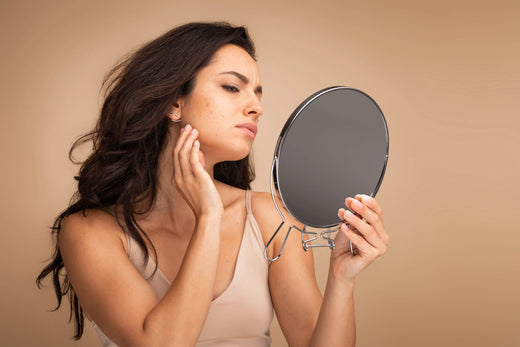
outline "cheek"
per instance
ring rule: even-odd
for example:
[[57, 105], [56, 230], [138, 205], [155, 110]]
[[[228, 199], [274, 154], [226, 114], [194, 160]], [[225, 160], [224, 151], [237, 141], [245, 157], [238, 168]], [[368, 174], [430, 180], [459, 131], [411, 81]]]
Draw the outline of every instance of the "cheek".
[[228, 107], [223, 100], [216, 99], [209, 96], [200, 95], [197, 103], [192, 103], [190, 109], [188, 110], [189, 118], [185, 120], [191, 123], [199, 132], [199, 141], [201, 142], [202, 148], [206, 145], [214, 145], [221, 142], [225, 137], [226, 128], [230, 125], [226, 116], [229, 112]]
[[208, 136], [210, 136], [214, 138], [218, 138], [225, 135], [224, 133], [230, 125], [229, 108], [219, 100], [213, 100], [209, 98], [204, 100], [203, 105], [204, 105], [204, 109], [201, 114], [199, 120], [201, 129], [204, 129]]
[[221, 119], [221, 114], [220, 109], [218, 103], [213, 100], [209, 98], [203, 98], [203, 101], [199, 110], [199, 114], [197, 115], [197, 119], [200, 126], [206, 128], [209, 126], [209, 129], [214, 128], [218, 124], [215, 122]]
[[215, 116], [214, 108], [210, 100], [206, 98], [202, 98], [196, 103], [191, 103], [186, 109], [186, 114], [185, 121], [190, 124], [198, 130], [202, 131], [211, 123]]
[[214, 142], [220, 138], [221, 131], [220, 127], [221, 127], [219, 120], [222, 119], [219, 111], [218, 106], [214, 101], [209, 98], [203, 98], [202, 102], [196, 116], [196, 124], [193, 125], [199, 129], [199, 139], [201, 142], [201, 144], [208, 144]]
[[211, 102], [206, 98], [204, 101], [205, 108], [208, 112], [212, 112], [213, 108]]

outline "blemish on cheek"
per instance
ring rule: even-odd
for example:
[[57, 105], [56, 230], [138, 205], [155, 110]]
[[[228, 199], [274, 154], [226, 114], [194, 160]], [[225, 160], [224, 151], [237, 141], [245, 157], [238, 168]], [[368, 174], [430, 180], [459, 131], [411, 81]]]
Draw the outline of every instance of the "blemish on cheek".
[[213, 107], [211, 102], [208, 98], [204, 98], [204, 103], [206, 111], [208, 116], [212, 116], [214, 112]]

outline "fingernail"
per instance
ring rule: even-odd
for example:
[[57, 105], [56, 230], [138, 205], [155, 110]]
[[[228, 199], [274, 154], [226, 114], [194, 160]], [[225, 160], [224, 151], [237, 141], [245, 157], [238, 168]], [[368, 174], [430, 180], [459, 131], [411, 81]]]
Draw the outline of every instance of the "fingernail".
[[345, 215], [346, 219], [349, 220], [349, 221], [353, 219], [354, 215], [353, 213], [348, 210], [346, 210]]
[[361, 208], [362, 206], [362, 204], [357, 200], [353, 200], [352, 204], [357, 208]]
[[180, 133], [182, 133], [185, 129], [183, 126], [180, 130]]
[[198, 146], [200, 144], [198, 140], [195, 140], [193, 144], [194, 146]]
[[198, 131], [195, 129], [191, 129], [193, 130], [189, 133], [192, 134], [194, 134]]
[[372, 200], [372, 198], [368, 196], [364, 195], [362, 197], [362, 201], [367, 204], [369, 204]]

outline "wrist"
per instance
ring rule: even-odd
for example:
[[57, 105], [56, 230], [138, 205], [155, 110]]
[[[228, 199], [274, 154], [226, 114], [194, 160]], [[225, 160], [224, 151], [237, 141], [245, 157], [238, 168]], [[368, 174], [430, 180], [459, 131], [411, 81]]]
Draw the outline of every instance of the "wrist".
[[220, 205], [216, 205], [218, 206], [214, 206], [208, 207], [208, 206], [201, 208], [202, 209], [198, 211], [198, 218], [196, 219], [221, 219], [223, 215], [224, 211], [223, 207]]
[[205, 212], [200, 215], [197, 219], [197, 224], [201, 225], [208, 224], [213, 224], [218, 223], [219, 226], [222, 219], [222, 213], [218, 212]]
[[327, 284], [327, 286], [338, 287], [339, 287], [345, 290], [353, 289], [355, 285], [355, 278], [345, 278], [344, 275], [340, 274], [336, 274], [331, 268], [328, 275]]

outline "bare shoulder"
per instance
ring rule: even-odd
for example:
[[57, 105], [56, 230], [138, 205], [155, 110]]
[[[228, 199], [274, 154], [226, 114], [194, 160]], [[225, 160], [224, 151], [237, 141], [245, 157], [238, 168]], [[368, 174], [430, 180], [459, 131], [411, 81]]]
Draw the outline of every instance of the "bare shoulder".
[[[274, 204], [271, 194], [267, 192], [252, 192], [251, 197], [251, 203], [252, 211], [261, 229], [263, 225], [272, 224], [274, 223], [279, 224], [282, 220]], [[280, 209], [283, 210], [283, 204], [278, 199], [277, 203]], [[286, 211], [284, 211], [284, 216], [286, 216]]]
[[130, 345], [129, 341], [133, 341], [138, 337], [147, 313], [151, 311], [158, 301], [156, 294], [134, 265], [128, 256], [126, 248], [126, 237], [115, 217], [108, 213], [100, 210], [89, 210], [70, 215], [63, 221], [61, 230], [59, 234], [59, 248], [68, 277], [85, 313], [114, 341], [119, 345]]
[[259, 212], [260, 212], [267, 209], [266, 213], [269, 213], [269, 209], [270, 210], [274, 208], [272, 197], [270, 193], [268, 192], [260, 192], [252, 191], [251, 194], [252, 203], [252, 207]]
[[[258, 224], [276, 224], [277, 227], [282, 220], [280, 214], [276, 208], [271, 193], [267, 192], [252, 192], [252, 207], [253, 213], [258, 220]], [[275, 197], [277, 206], [287, 222], [295, 225], [299, 225], [301, 224], [292, 217], [288, 212], [282, 202], [278, 197]]]
[[114, 245], [123, 245], [124, 249], [127, 245], [123, 241], [125, 236], [115, 217], [104, 211], [96, 209], [91, 209], [77, 212], [66, 217], [63, 222], [58, 237], [60, 248], [61, 251], [65, 248], [74, 248], [79, 246], [86, 247], [93, 245], [107, 243]]
[[[282, 222], [283, 220], [274, 203], [271, 193], [267, 192], [252, 192], [252, 211], [259, 227], [265, 244], [267, 244], [272, 235], [273, 235]], [[285, 208], [281, 200], [276, 196], [276, 203], [285, 220], [284, 224], [280, 230], [280, 232], [268, 249], [268, 254], [272, 259], [272, 255], [278, 252], [284, 239], [285, 234], [290, 226], [293, 225], [301, 227], [301, 223], [294, 219]], [[298, 235], [295, 233], [291, 233], [291, 239]], [[291, 243], [297, 242], [299, 241], [296, 240]]]

